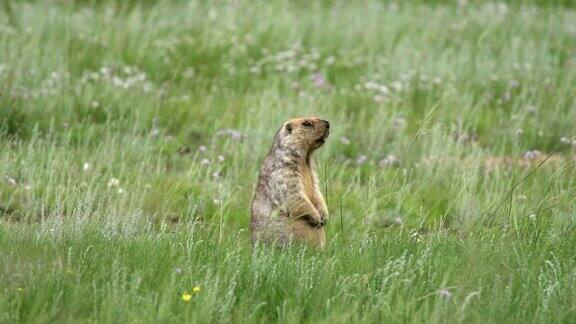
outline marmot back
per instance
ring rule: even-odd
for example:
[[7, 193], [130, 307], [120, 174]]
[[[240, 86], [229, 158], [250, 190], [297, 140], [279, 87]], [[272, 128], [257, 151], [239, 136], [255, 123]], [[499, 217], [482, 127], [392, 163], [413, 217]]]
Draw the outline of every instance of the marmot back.
[[251, 208], [251, 218], [252, 242], [258, 241], [283, 245], [293, 242], [299, 242], [306, 243], [321, 247], [325, 245], [325, 237], [324, 226], [328, 219], [328, 210], [323, 196], [320, 190], [312, 156], [313, 152], [322, 146], [329, 134], [330, 125], [328, 121], [314, 117], [292, 119], [285, 123], [276, 133], [273, 144], [261, 167], [255, 195]]

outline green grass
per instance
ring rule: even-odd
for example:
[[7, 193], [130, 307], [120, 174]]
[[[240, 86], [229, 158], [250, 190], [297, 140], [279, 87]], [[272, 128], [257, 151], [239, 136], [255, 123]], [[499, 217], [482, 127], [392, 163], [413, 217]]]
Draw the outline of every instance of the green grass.
[[[570, 1], [512, 1], [504, 3], [348, 1], [301, 2], [67, 1], [4, 1], [0, 16], [0, 322], [338, 322], [573, 322], [576, 317], [576, 91], [576, 14]], [[289, 117], [315, 114], [331, 121], [332, 135], [316, 157], [331, 216], [327, 229], [328, 247], [323, 252], [296, 246], [283, 250], [249, 245], [249, 209], [259, 166], [278, 127]], [[181, 298], [199, 286], [188, 303]], [[542, 155], [532, 159], [526, 152], [535, 150]]]

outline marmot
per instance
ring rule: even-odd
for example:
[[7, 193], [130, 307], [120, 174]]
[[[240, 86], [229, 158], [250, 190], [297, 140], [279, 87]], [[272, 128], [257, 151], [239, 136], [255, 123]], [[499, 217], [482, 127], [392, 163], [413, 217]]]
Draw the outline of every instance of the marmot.
[[329, 134], [330, 122], [314, 117], [292, 119], [285, 123], [276, 133], [273, 144], [260, 169], [259, 178], [251, 208], [251, 226], [252, 242], [276, 243], [282, 245], [292, 242], [299, 242], [321, 247], [325, 246], [325, 236], [324, 227], [328, 219], [328, 212], [326, 203], [320, 190], [312, 156], [313, 152], [324, 144]]

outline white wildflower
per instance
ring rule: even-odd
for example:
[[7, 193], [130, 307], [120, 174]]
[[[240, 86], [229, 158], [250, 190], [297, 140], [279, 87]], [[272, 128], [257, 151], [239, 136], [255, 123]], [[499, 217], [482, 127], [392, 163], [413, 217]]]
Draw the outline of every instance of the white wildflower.
[[193, 78], [195, 74], [195, 70], [191, 67], [189, 67], [185, 69], [183, 74], [185, 78], [189, 79]]
[[9, 185], [16, 186], [17, 186], [17, 183], [15, 179], [10, 177], [6, 177], [6, 181], [7, 181]]
[[443, 289], [438, 290], [437, 294], [441, 297], [445, 299], [449, 299], [451, 296], [451, 294], [449, 290], [445, 288], [441, 288]]
[[394, 90], [398, 91], [402, 91], [403, 87], [402, 83], [399, 81], [394, 81], [391, 85]]
[[529, 160], [535, 159], [540, 157], [541, 155], [542, 157], [542, 152], [541, 152], [537, 150], [532, 150], [524, 153], [524, 159]]
[[110, 187], [115, 187], [119, 185], [120, 184], [119, 180], [115, 178], [112, 178], [108, 181], [107, 186]]
[[528, 105], [526, 108], [527, 113], [533, 114], [537, 112], [537, 108], [533, 105]]
[[385, 99], [385, 97], [381, 95], [375, 95], [373, 98], [373, 99], [376, 103], [380, 103], [384, 101]]
[[394, 155], [387, 155], [386, 157], [379, 161], [379, 166], [384, 167], [388, 167], [397, 165], [399, 162], [398, 158]]

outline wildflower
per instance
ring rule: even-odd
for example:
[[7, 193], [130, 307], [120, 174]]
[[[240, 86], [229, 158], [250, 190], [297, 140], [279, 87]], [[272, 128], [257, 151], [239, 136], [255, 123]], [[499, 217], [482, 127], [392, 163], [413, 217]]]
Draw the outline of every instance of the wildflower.
[[23, 288], [22, 287], [18, 287], [17, 290], [17, 291], [22, 292], [23, 290]]
[[201, 145], [198, 147], [198, 151], [201, 152], [205, 152], [207, 151], [207, 147], [205, 145]]
[[325, 77], [320, 73], [315, 73], [312, 77], [314, 84], [316, 87], [321, 88], [325, 87], [327, 85], [327, 81]]
[[379, 161], [379, 166], [382, 167], [388, 167], [397, 165], [399, 163], [398, 158], [394, 155], [387, 155], [386, 157]]
[[402, 91], [403, 87], [402, 83], [399, 81], [394, 81], [391, 85], [394, 89], [394, 90], [398, 91]]
[[327, 65], [331, 65], [335, 63], [335, 58], [334, 56], [330, 56], [325, 59], [325, 64]]
[[176, 269], [175, 267], [175, 272], [178, 276], [179, 275], [183, 274], [183, 270], [182, 269], [177, 267]]
[[182, 296], [182, 300], [186, 302], [189, 302], [191, 300], [192, 296], [192, 295], [187, 292], [185, 292]]
[[119, 180], [115, 178], [112, 178], [108, 181], [107, 186], [110, 187], [114, 187], [119, 185]]
[[571, 139], [566, 137], [562, 137], [560, 140], [562, 144], [571, 145], [573, 149], [576, 149], [576, 139]]
[[100, 72], [101, 74], [106, 75], [110, 75], [111, 73], [111, 72], [110, 68], [106, 67], [101, 67]]
[[389, 92], [389, 88], [385, 85], [380, 85], [379, 89], [378, 89], [382, 94], [383, 95], [387, 95]]
[[150, 136], [153, 137], [158, 137], [160, 133], [161, 132], [157, 129], [152, 129], [150, 133]]
[[236, 140], [240, 140], [244, 139], [245, 135], [241, 132], [239, 130], [231, 129], [221, 129], [223, 130], [219, 130], [216, 134], [216, 136], [227, 136], [231, 138]]
[[404, 129], [407, 124], [407, 123], [406, 119], [402, 118], [395, 118], [392, 123], [392, 128], [397, 131]]
[[124, 87], [125, 85], [124, 81], [121, 78], [114, 76], [111, 81], [112, 81], [112, 85], [119, 88]]
[[380, 85], [377, 83], [373, 81], [369, 81], [365, 83], [364, 86], [367, 90], [376, 90], [378, 89]]
[[13, 186], [17, 186], [17, 184], [16, 180], [10, 177], [6, 177], [6, 179], [8, 183], [9, 184]]
[[151, 92], [152, 90], [152, 83], [150, 82], [145, 82], [142, 88], [143, 91], [147, 93]]
[[195, 286], [194, 288], [193, 286], [192, 292], [195, 293], [199, 293], [201, 291], [201, 287], [199, 286]]
[[349, 145], [351, 143], [350, 139], [344, 136], [340, 137], [340, 142], [345, 145]]
[[86, 161], [83, 165], [83, 170], [85, 171], [89, 171], [91, 169], [91, 165], [87, 162]]
[[360, 165], [365, 163], [368, 159], [366, 155], [359, 155], [356, 161], [356, 163]]
[[522, 128], [517, 128], [519, 129], [516, 129], [515, 133], [518, 137], [519, 136], [523, 135], [524, 132]]
[[511, 88], [515, 88], [519, 86], [519, 82], [517, 80], [513, 79], [509, 81], [509, 85]]
[[535, 159], [541, 156], [542, 154], [543, 153], [537, 150], [532, 150], [524, 153], [524, 159], [529, 160]]
[[383, 102], [385, 99], [385, 97], [381, 95], [375, 95], [373, 98], [374, 102], [379, 103]]
[[117, 190], [118, 195], [119, 194], [123, 194], [124, 193], [124, 189], [120, 188]]
[[194, 73], [195, 73], [193, 68], [189, 67], [188, 68], [187, 67], [185, 71], [184, 69], [184, 77], [187, 79], [192, 79], [194, 77]]
[[200, 163], [203, 166], [208, 166], [210, 164], [210, 160], [205, 158], [201, 160]]
[[219, 156], [217, 158], [219, 162], [224, 162], [225, 161], [225, 157], [221, 155], [217, 155]]
[[445, 299], [449, 299], [451, 296], [451, 294], [449, 290], [445, 288], [441, 288], [443, 289], [438, 290], [437, 294], [441, 297]]

